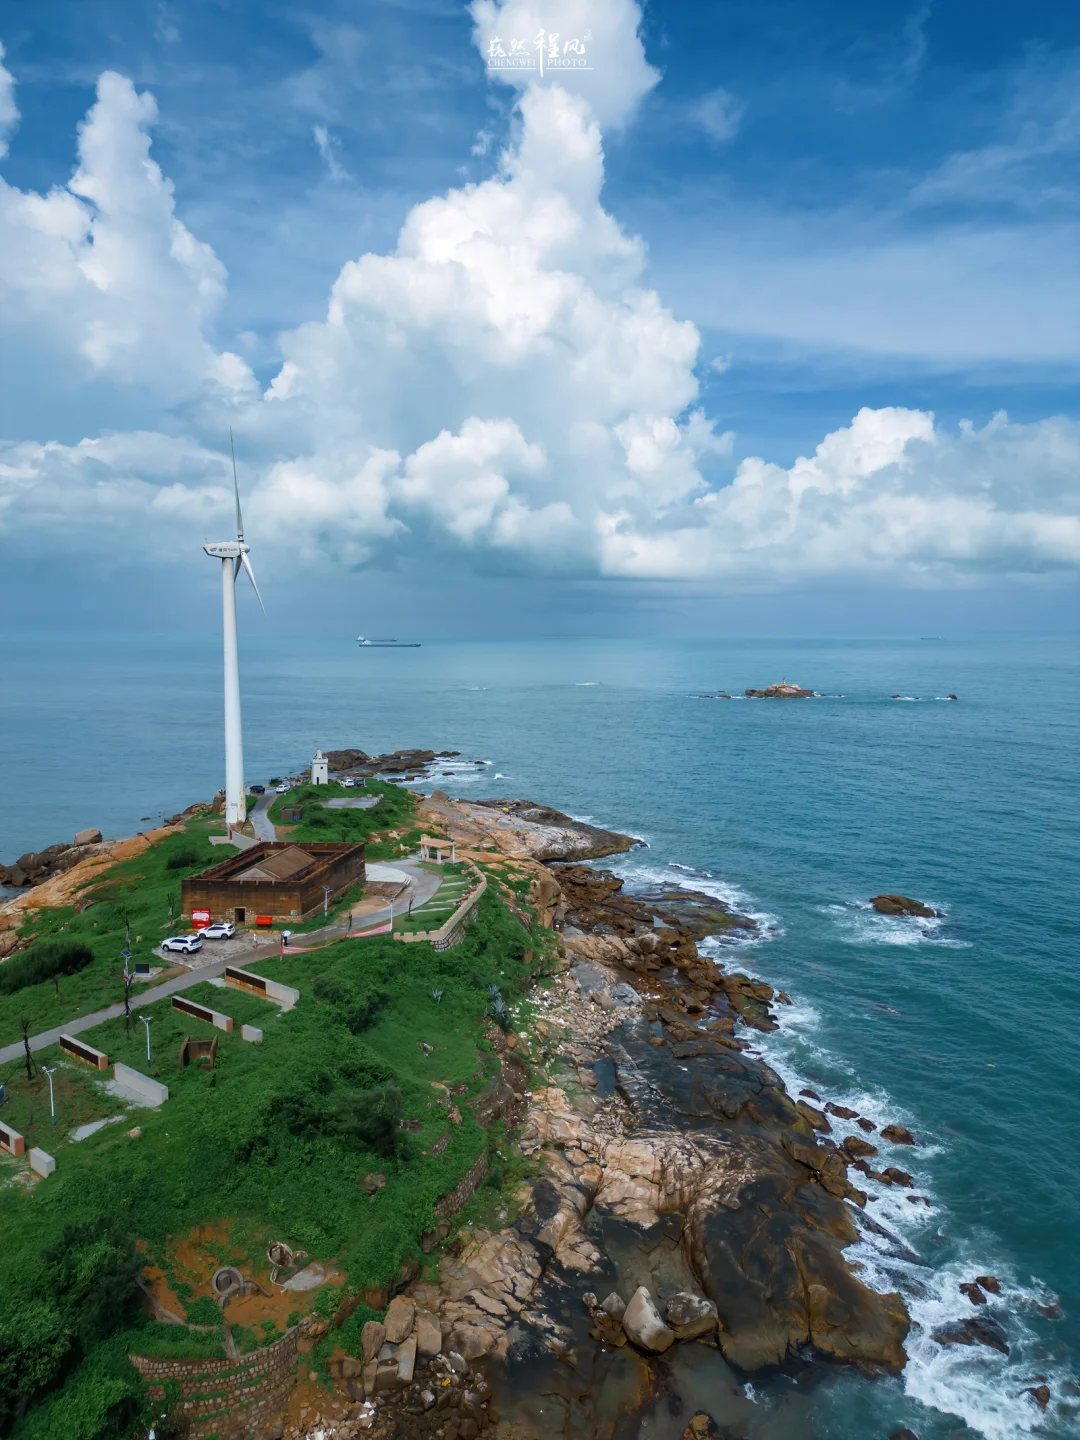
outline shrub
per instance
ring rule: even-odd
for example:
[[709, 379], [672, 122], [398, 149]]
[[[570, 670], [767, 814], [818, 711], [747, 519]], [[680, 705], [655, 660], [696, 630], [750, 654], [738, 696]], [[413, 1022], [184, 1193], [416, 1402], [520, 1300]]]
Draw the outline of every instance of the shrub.
[[166, 862], [166, 870], [173, 871], [188, 868], [201, 862], [201, 856], [194, 845], [181, 845], [171, 853]]
[[0, 994], [10, 994], [29, 986], [63, 975], [71, 975], [85, 968], [93, 959], [93, 952], [84, 941], [66, 937], [41, 941], [22, 954], [14, 957], [0, 967]]
[[210, 1296], [200, 1296], [185, 1307], [185, 1317], [189, 1324], [204, 1326], [216, 1326], [221, 1324], [222, 1315], [218, 1305]]

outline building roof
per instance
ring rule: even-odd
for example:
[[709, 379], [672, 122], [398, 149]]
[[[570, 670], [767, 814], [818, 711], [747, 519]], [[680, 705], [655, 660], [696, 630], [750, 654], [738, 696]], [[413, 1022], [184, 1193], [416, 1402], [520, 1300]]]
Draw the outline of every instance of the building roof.
[[282, 851], [263, 855], [255, 864], [233, 877], [237, 881], [259, 881], [278, 883], [293, 879], [316, 862], [314, 857], [297, 846], [293, 845]]

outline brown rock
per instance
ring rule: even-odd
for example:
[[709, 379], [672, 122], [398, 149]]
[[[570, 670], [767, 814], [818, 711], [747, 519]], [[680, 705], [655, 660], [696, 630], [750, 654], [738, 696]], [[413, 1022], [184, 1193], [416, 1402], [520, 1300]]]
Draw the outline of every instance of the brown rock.
[[358, 1378], [362, 1373], [363, 1366], [361, 1360], [353, 1356], [343, 1356], [340, 1361], [340, 1374], [342, 1379], [349, 1380]]
[[858, 1117], [857, 1124], [867, 1133], [873, 1133], [877, 1127], [870, 1120], [864, 1117]]
[[372, 1320], [365, 1323], [361, 1331], [362, 1352], [365, 1365], [375, 1360], [386, 1339], [386, 1330], [382, 1322]]
[[430, 1358], [440, 1353], [442, 1346], [441, 1329], [438, 1320], [431, 1312], [418, 1309], [415, 1320], [415, 1333], [418, 1351], [421, 1356]]
[[398, 1380], [404, 1386], [412, 1383], [414, 1373], [417, 1350], [417, 1342], [415, 1336], [410, 1336], [400, 1344], [397, 1354]]
[[981, 1288], [975, 1283], [968, 1282], [959, 1284], [960, 1293], [965, 1294], [973, 1305], [983, 1305], [987, 1304], [987, 1297]]
[[888, 915], [906, 915], [927, 918], [935, 918], [936, 912], [919, 901], [899, 894], [885, 894], [870, 898], [870, 903], [877, 912]]
[[846, 1120], [856, 1119], [858, 1116], [858, 1112], [848, 1107], [836, 1104], [833, 1102], [827, 1102], [824, 1109], [830, 1114], [838, 1118]]
[[892, 1144], [905, 1145], [915, 1145], [916, 1141], [909, 1130], [897, 1124], [890, 1124], [881, 1130], [881, 1137]]
[[901, 1170], [899, 1168], [890, 1166], [883, 1169], [881, 1173], [884, 1179], [890, 1183], [905, 1188], [910, 1188], [913, 1183], [913, 1179], [908, 1173]]
[[413, 1301], [404, 1296], [398, 1295], [389, 1303], [384, 1320], [386, 1342], [392, 1344], [400, 1344], [411, 1334], [415, 1318], [415, 1305]]
[[803, 1100], [796, 1101], [796, 1107], [799, 1112], [817, 1132], [831, 1133], [832, 1127], [825, 1113]]
[[370, 1195], [374, 1195], [377, 1191], [385, 1186], [387, 1182], [387, 1177], [383, 1174], [374, 1172], [364, 1176], [360, 1183]]
[[878, 1154], [877, 1148], [867, 1141], [863, 1140], [856, 1136], [848, 1136], [843, 1140], [841, 1148], [851, 1157], [855, 1158], [859, 1157], [874, 1156]]
[[803, 1088], [799, 1093], [800, 1096], [811, 1099], [820, 1103], [820, 1096], [812, 1090], [808, 1088]]
[[100, 829], [93, 827], [89, 827], [76, 833], [73, 840], [73, 845], [78, 846], [101, 843], [103, 838]]
[[975, 1283], [985, 1291], [996, 1295], [1001, 1292], [1001, 1283], [997, 1278], [991, 1275], [975, 1276]]
[[892, 1433], [888, 1440], [919, 1440], [913, 1431], [906, 1427], [904, 1427]]
[[1036, 1386], [1026, 1388], [1023, 1393], [1031, 1396], [1040, 1409], [1044, 1410], [1048, 1407], [1051, 1397], [1051, 1392], [1049, 1387], [1045, 1384], [1040, 1384]]
[[704, 1412], [697, 1412], [684, 1429], [682, 1440], [720, 1440], [722, 1433], [713, 1418]]
[[680, 1292], [667, 1301], [665, 1309], [667, 1322], [674, 1333], [677, 1340], [686, 1341], [710, 1334], [715, 1334], [717, 1326], [717, 1307], [713, 1302], [691, 1292]]

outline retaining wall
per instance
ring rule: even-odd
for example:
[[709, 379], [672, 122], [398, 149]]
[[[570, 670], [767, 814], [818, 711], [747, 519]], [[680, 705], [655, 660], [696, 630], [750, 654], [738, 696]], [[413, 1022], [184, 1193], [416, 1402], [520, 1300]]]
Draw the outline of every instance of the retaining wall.
[[0, 1149], [6, 1150], [14, 1156], [23, 1156], [25, 1148], [25, 1143], [23, 1135], [8, 1126], [0, 1123]]
[[470, 861], [465, 861], [466, 866], [476, 875], [480, 883], [463, 901], [439, 929], [432, 931], [394, 931], [394, 939], [405, 942], [428, 942], [437, 950], [445, 950], [458, 943], [464, 934], [465, 924], [487, 887], [486, 876]]
[[192, 1001], [180, 995], [174, 995], [171, 999], [171, 1007], [190, 1017], [199, 1019], [229, 1033], [234, 1029], [234, 1021], [232, 1017]]
[[131, 1363], [146, 1382], [150, 1399], [164, 1399], [166, 1381], [174, 1381], [180, 1386], [180, 1399], [174, 1412], [188, 1420], [190, 1440], [201, 1440], [216, 1434], [223, 1440], [243, 1440], [272, 1423], [286, 1406], [293, 1383], [300, 1327], [295, 1327], [274, 1343], [239, 1359], [200, 1360], [164, 1359], [130, 1354]]

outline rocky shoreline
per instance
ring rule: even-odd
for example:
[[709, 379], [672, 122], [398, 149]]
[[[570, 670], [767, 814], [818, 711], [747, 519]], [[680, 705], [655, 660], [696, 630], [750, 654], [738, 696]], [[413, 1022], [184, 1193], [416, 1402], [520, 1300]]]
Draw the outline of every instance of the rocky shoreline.
[[[540, 921], [562, 932], [559, 958], [534, 997], [535, 1013], [517, 1032], [491, 1034], [502, 1061], [500, 1112], [516, 1123], [516, 1142], [537, 1166], [537, 1177], [519, 1194], [517, 1216], [501, 1230], [471, 1229], [452, 1242], [439, 1263], [438, 1282], [403, 1287], [406, 1298], [439, 1328], [442, 1359], [461, 1375], [462, 1406], [448, 1413], [423, 1366], [402, 1383], [388, 1355], [384, 1381], [364, 1391], [364, 1411], [323, 1433], [469, 1440], [486, 1428], [504, 1440], [636, 1436], [647, 1417], [669, 1416], [658, 1435], [737, 1436], [747, 1411], [745, 1378], [782, 1369], [797, 1377], [825, 1364], [853, 1365], [865, 1374], [895, 1373], [903, 1367], [909, 1319], [902, 1297], [869, 1289], [843, 1258], [868, 1197], [849, 1177], [864, 1171], [886, 1184], [912, 1184], [896, 1165], [871, 1171], [876, 1144], [833, 1141], [829, 1116], [806, 1096], [794, 1097], [742, 1036], [775, 1028], [773, 1006], [791, 1002], [770, 986], [698, 955], [702, 938], [746, 935], [756, 924], [707, 895], [675, 889], [628, 894], [617, 875], [580, 864], [581, 823], [526, 801], [456, 804], [437, 792], [422, 807], [426, 818], [453, 833], [461, 852], [491, 863], [493, 851], [511, 859]], [[891, 1152], [915, 1138], [893, 1126], [875, 1138]], [[708, 1414], [691, 1401], [707, 1391]]]

